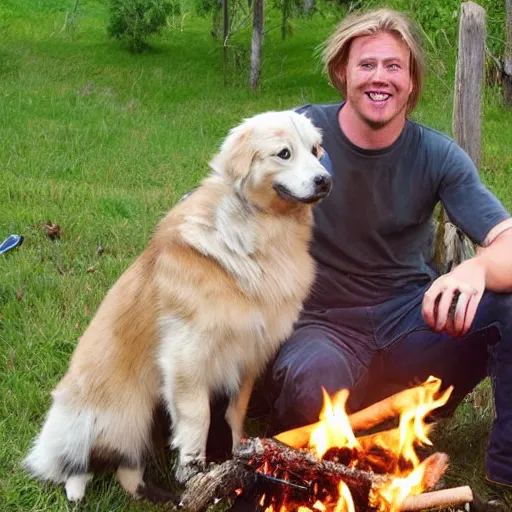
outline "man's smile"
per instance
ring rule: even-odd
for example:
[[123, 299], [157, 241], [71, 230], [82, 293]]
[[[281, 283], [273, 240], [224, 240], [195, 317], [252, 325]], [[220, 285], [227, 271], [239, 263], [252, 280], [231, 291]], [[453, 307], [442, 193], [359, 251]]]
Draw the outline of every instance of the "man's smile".
[[388, 93], [372, 91], [370, 91], [365, 93], [373, 102], [376, 102], [380, 103], [386, 101], [392, 96]]

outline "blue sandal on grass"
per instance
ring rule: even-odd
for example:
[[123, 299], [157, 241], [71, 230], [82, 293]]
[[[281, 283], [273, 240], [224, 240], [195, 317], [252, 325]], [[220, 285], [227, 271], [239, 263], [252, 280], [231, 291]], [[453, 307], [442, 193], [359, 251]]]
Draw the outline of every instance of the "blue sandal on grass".
[[23, 241], [23, 236], [14, 234], [6, 238], [0, 245], [0, 254], [2, 254], [21, 245]]

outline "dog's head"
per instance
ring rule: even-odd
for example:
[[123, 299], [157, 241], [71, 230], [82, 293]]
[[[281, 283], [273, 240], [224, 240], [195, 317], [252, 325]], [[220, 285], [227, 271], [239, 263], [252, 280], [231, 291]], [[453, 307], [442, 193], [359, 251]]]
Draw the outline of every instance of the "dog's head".
[[328, 194], [331, 188], [332, 180], [328, 172], [319, 162], [323, 152], [321, 145], [321, 133], [307, 118], [292, 111], [262, 113], [248, 119], [231, 131], [222, 145], [219, 153], [211, 163], [212, 170], [231, 182], [236, 190], [252, 203], [264, 209], [273, 208], [281, 209], [300, 204], [314, 204]]

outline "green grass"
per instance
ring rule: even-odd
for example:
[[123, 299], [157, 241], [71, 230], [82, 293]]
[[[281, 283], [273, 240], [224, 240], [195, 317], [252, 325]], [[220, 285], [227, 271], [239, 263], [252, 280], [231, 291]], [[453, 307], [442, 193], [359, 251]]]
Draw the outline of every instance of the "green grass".
[[[332, 102], [339, 97], [327, 84], [313, 50], [323, 41], [338, 19], [333, 11], [305, 20], [294, 20], [294, 35], [282, 42], [278, 28], [266, 34], [261, 88], [252, 94], [247, 87], [247, 64], [236, 64], [236, 55], [248, 59], [248, 32], [234, 36], [226, 82], [223, 76], [219, 43], [211, 40], [209, 22], [191, 14], [174, 20], [162, 35], [151, 40], [153, 50], [138, 56], [130, 55], [120, 44], [105, 37], [107, 12], [103, 3], [91, 1], [81, 3], [74, 24], [65, 18], [74, 3], [69, 0], [5, 0], [0, 7], [0, 240], [12, 232], [25, 235], [24, 246], [0, 257], [0, 510], [157, 510], [152, 505], [135, 503], [125, 497], [110, 476], [94, 479], [84, 504], [72, 507], [67, 504], [61, 489], [26, 478], [19, 465], [47, 410], [51, 390], [65, 371], [70, 354], [106, 291], [145, 245], [159, 217], [207, 173], [207, 163], [229, 128], [246, 116], [269, 109], [283, 109], [309, 102]], [[450, 484], [469, 483], [489, 497], [496, 491], [483, 482], [482, 459], [490, 418], [487, 396], [483, 407], [474, 409], [468, 401], [459, 409], [457, 418], [443, 426], [435, 441], [452, 455], [453, 467], [446, 479]], [[512, 205], [512, 152], [512, 116], [501, 108], [497, 91], [489, 90], [485, 96], [483, 178], [509, 209]], [[415, 115], [417, 120], [450, 133], [453, 71], [452, 53], [440, 50], [430, 58], [436, 73], [430, 74], [423, 99]], [[54, 222], [62, 227], [62, 239], [51, 242], [42, 228], [43, 222]], [[512, 504], [512, 494], [503, 497]]]

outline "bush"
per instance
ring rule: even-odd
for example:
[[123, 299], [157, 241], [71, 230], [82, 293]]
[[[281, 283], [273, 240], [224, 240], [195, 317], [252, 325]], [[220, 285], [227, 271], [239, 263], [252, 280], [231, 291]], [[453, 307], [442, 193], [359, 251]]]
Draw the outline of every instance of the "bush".
[[110, 15], [110, 19], [108, 27], [108, 35], [115, 38], [126, 41], [130, 50], [135, 53], [140, 53], [148, 46], [146, 40], [149, 35], [159, 32], [166, 23], [167, 16], [172, 12], [173, 8], [172, 4], [165, 0], [111, 0]]

